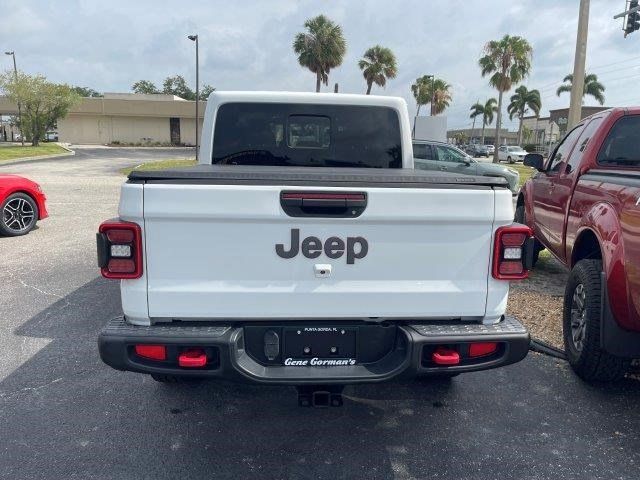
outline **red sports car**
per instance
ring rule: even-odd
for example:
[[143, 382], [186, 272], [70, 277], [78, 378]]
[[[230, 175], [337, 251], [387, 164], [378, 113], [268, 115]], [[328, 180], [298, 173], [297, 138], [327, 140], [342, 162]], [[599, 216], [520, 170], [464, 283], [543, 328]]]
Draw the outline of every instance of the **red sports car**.
[[26, 178], [9, 174], [0, 176], [0, 235], [11, 236], [24, 235], [34, 228], [37, 221], [46, 218], [48, 214], [46, 207], [46, 197], [41, 188], [38, 184]]

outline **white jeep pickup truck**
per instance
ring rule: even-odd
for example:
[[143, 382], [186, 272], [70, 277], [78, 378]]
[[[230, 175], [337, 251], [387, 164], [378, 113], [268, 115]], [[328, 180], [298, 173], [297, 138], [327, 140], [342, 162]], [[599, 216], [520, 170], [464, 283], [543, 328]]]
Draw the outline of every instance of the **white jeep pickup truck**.
[[223, 378], [260, 383], [305, 386], [311, 394], [300, 402], [321, 405], [335, 400], [327, 386], [384, 381], [400, 376], [453, 375], [515, 363], [527, 356], [529, 335], [518, 321], [505, 315], [510, 280], [526, 278], [533, 254], [533, 237], [528, 227], [513, 223], [512, 195], [503, 179], [414, 170], [409, 118], [404, 100], [390, 97], [337, 94], [215, 92], [209, 98], [205, 116], [199, 166], [161, 171], [133, 171], [122, 187], [118, 218], [101, 223], [97, 237], [99, 266], [104, 277], [120, 279], [124, 316], [110, 321], [98, 336], [101, 359], [116, 369], [145, 373], [162, 382], [192, 377]]

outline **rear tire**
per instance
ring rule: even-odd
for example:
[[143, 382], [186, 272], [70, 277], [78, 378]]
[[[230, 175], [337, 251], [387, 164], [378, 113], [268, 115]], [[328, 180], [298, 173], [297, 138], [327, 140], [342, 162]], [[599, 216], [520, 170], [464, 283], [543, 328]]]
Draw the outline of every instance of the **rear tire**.
[[0, 235], [9, 236], [20, 236], [29, 233], [36, 225], [39, 215], [38, 207], [34, 199], [30, 196], [24, 193], [14, 193], [6, 198], [4, 202], [0, 205]]
[[614, 356], [601, 349], [600, 344], [601, 312], [601, 293], [602, 289], [601, 280], [602, 264], [601, 260], [584, 259], [578, 262], [571, 271], [565, 291], [563, 311], [563, 337], [567, 358], [571, 366], [578, 376], [589, 382], [612, 382], [622, 379], [630, 366], [630, 360]]
[[[525, 208], [523, 204], [516, 206], [514, 218], [514, 222], [526, 225], [526, 217]], [[536, 239], [535, 241], [534, 252], [532, 262], [532, 268], [535, 266], [539, 258], [539, 254], [544, 248]]]

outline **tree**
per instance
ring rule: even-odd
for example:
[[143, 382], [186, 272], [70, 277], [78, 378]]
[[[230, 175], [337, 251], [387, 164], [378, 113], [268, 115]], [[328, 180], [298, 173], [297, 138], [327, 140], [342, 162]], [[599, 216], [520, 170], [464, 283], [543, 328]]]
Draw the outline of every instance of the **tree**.
[[518, 36], [505, 35], [502, 39], [489, 41], [484, 47], [484, 56], [479, 59], [482, 76], [490, 75], [489, 84], [498, 90], [498, 105], [495, 136], [495, 150], [493, 162], [498, 164], [498, 148], [500, 141], [500, 132], [502, 117], [502, 108], [503, 94], [511, 89], [513, 84], [517, 84], [529, 75], [531, 67], [532, 48], [526, 39]]
[[468, 137], [464, 132], [456, 132], [453, 137], [456, 142], [456, 144], [461, 145], [463, 145], [467, 143]]
[[21, 105], [22, 110], [20, 130], [25, 136], [31, 140], [33, 146], [38, 146], [46, 131], [55, 127], [57, 120], [66, 116], [71, 107], [79, 101], [80, 97], [70, 86], [63, 84], [57, 84], [47, 81], [45, 77], [40, 75], [31, 76], [21, 72], [8, 72], [0, 76], [0, 86], [11, 101]]
[[[584, 79], [583, 100], [584, 103], [584, 97], [588, 95], [592, 97], [602, 106], [605, 102], [604, 93], [605, 89], [604, 85], [598, 81], [597, 75], [593, 74], [587, 74]], [[564, 84], [559, 87], [556, 92], [558, 97], [564, 92], [571, 92], [573, 78], [573, 74], [568, 74], [563, 80]]]
[[470, 118], [474, 119], [478, 116], [482, 116], [482, 133], [481, 144], [485, 145], [484, 144], [485, 138], [485, 127], [493, 122], [494, 115], [497, 111], [497, 101], [495, 98], [491, 98], [486, 101], [484, 105], [480, 103], [476, 103], [471, 107], [471, 111]]
[[296, 34], [293, 44], [293, 49], [297, 56], [299, 64], [316, 74], [316, 92], [320, 91], [321, 83], [327, 86], [330, 70], [341, 65], [346, 51], [346, 44], [341, 27], [323, 15], [306, 20], [304, 26], [308, 31]]
[[510, 102], [507, 108], [507, 111], [511, 120], [515, 117], [519, 118], [518, 139], [518, 145], [521, 145], [522, 141], [523, 117], [530, 109], [537, 117], [541, 109], [541, 101], [540, 92], [534, 89], [529, 91], [526, 86], [522, 85], [515, 90], [515, 94], [511, 97]]
[[76, 86], [72, 86], [71, 89], [81, 97], [103, 97], [103, 95], [97, 91], [87, 87]]
[[[186, 100], [195, 101], [195, 92], [190, 88], [188, 86], [184, 78], [180, 75], [165, 78], [162, 91], [161, 92], [150, 80], [141, 80], [132, 84], [132, 89], [134, 93], [145, 94], [162, 94], [175, 95]], [[205, 84], [199, 94], [201, 100], [205, 99], [216, 89], [210, 85]]]
[[199, 93], [200, 96], [200, 100], [206, 100], [215, 90], [215, 88], [210, 85], [206, 84], [205, 84], [202, 89]]
[[416, 116], [419, 116], [420, 109], [422, 105], [425, 105], [431, 102], [431, 96], [429, 86], [432, 77], [425, 75], [424, 76], [417, 78], [415, 82], [411, 86], [411, 90], [415, 100], [417, 109]]
[[163, 83], [163, 87], [162, 94], [174, 95], [187, 100], [195, 100], [195, 93], [188, 87], [184, 78], [180, 75], [174, 75], [176, 76], [166, 78]]
[[452, 97], [450, 90], [451, 85], [441, 79], [435, 79], [431, 86], [431, 115], [437, 115], [443, 113], [445, 109], [449, 107]]
[[141, 94], [157, 94], [161, 92], [157, 88], [151, 81], [147, 80], [139, 80], [133, 84], [131, 88], [134, 93]]
[[358, 63], [359, 68], [362, 70], [364, 78], [367, 84], [367, 89], [366, 94], [369, 96], [373, 83], [381, 87], [385, 87], [387, 79], [395, 78], [397, 74], [397, 68], [395, 54], [388, 48], [377, 45], [370, 48], [364, 53], [363, 57]]
[[450, 104], [452, 97], [450, 90], [451, 86], [442, 79], [432, 78], [434, 77], [426, 75], [417, 79], [411, 87], [412, 92], [417, 104], [417, 115], [418, 117], [421, 105], [431, 104], [431, 115], [437, 115], [443, 112]]

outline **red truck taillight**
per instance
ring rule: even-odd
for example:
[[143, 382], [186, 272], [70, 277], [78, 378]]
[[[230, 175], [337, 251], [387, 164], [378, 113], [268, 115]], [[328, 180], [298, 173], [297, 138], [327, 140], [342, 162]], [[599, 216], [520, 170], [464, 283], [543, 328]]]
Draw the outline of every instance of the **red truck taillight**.
[[101, 224], [97, 236], [97, 242], [98, 264], [101, 269], [101, 273], [105, 278], [116, 279], [135, 279], [142, 277], [142, 237], [140, 225], [134, 223], [118, 221], [106, 221]]
[[512, 224], [514, 225], [505, 226], [498, 228], [495, 233], [493, 262], [492, 271], [492, 276], [497, 279], [504, 280], [517, 280], [527, 278], [532, 264], [534, 241], [532, 230], [527, 226], [519, 224]]

